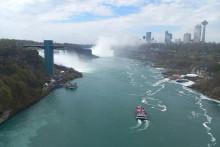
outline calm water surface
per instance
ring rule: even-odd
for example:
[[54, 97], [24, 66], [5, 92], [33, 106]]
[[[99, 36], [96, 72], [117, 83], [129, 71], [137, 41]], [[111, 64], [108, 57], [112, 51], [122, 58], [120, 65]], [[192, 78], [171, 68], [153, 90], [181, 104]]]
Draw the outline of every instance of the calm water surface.
[[[83, 69], [90, 69], [84, 71], [82, 79], [73, 80], [80, 86], [76, 90], [58, 89], [53, 92], [44, 99], [32, 107], [27, 109], [0, 126], [0, 147], [7, 147], [78, 147], [132, 147], [136, 146], [143, 147], [149, 146], [154, 147], [169, 147], [173, 146], [184, 147], [197, 147], [220, 146], [220, 103], [209, 100], [203, 95], [199, 93], [174, 82], [163, 79], [162, 75], [163, 69], [158, 69], [152, 68], [149, 64], [134, 60], [110, 57], [97, 59], [91, 61], [83, 64]], [[142, 122], [135, 119], [134, 108], [140, 105], [144, 106], [150, 119]]]

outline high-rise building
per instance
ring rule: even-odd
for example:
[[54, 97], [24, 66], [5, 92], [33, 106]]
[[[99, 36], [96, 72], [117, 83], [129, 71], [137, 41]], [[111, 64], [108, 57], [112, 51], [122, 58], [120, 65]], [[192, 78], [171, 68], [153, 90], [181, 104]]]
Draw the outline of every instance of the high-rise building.
[[53, 41], [51, 40], [44, 40], [44, 52], [45, 64], [45, 68], [46, 74], [51, 75], [53, 75], [54, 71], [54, 63], [53, 48]]
[[203, 25], [203, 29], [202, 40], [203, 44], [205, 41], [205, 30], [206, 26], [208, 23], [205, 19], [201, 24]]
[[151, 41], [151, 32], [146, 32], [146, 40], [149, 44]]
[[191, 34], [190, 33], [186, 33], [184, 34], [184, 38], [183, 42], [186, 43], [190, 43], [191, 41]]
[[175, 44], [180, 44], [181, 43], [181, 39], [175, 39]]
[[201, 34], [201, 24], [200, 26], [199, 24], [195, 26], [194, 37], [193, 43], [194, 42], [195, 43], [199, 43], [200, 42]]
[[167, 31], [165, 31], [165, 44], [171, 44], [172, 43], [171, 38], [172, 40], [172, 34]]
[[167, 44], [168, 40], [168, 31], [165, 31], [165, 44]]

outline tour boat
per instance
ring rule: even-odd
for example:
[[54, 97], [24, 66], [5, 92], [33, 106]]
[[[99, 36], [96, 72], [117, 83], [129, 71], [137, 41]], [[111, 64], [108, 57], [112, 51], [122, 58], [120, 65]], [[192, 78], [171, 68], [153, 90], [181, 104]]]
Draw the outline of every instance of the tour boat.
[[68, 83], [64, 86], [69, 89], [76, 89], [78, 87], [77, 84], [78, 83], [71, 84], [73, 83], [68, 82], [70, 83]]
[[144, 107], [139, 106], [137, 107], [136, 107], [135, 111], [136, 115], [136, 119], [145, 120], [149, 119], [147, 117], [147, 115]]

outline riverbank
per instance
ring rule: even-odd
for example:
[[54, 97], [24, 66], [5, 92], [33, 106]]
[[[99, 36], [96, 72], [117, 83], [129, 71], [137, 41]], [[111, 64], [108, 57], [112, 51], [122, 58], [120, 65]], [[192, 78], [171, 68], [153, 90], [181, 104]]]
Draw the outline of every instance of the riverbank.
[[[52, 78], [56, 78], [60, 76], [61, 72], [64, 72], [62, 76], [63, 77], [59, 82], [60, 84], [64, 84], [69, 81], [78, 78], [82, 78], [83, 74], [73, 69], [62, 66], [54, 65], [54, 73], [53, 77], [46, 74], [44, 68], [44, 60], [39, 54], [37, 50], [21, 48], [16, 45], [16, 41], [12, 40], [2, 39], [0, 42], [0, 124], [9, 119], [18, 113], [38, 102], [55, 89], [55, 88], [48, 90], [43, 89], [44, 84], [51, 80]], [[85, 54], [85, 56], [90, 55], [91, 54]]]
[[114, 49], [114, 55], [116, 56], [123, 57], [145, 61], [152, 63], [152, 66], [156, 68], [161, 68], [168, 69], [163, 73], [164, 77], [169, 77], [167, 78], [174, 79], [181, 78], [181, 75], [194, 74], [198, 75], [198, 77], [188, 77], [189, 81], [190, 80], [196, 83], [190, 86], [190, 87], [204, 94], [213, 99], [220, 100], [220, 62], [219, 58], [220, 56], [219, 52], [220, 44], [189, 44], [175, 45], [153, 44], [146, 44], [135, 47], [137, 48], [131, 47], [123, 47]]
[[[32, 106], [38, 102], [43, 99], [52, 92], [58, 88], [54, 88], [49, 90], [43, 90], [43, 84], [42, 87], [41, 93], [38, 93], [40, 94], [30, 96], [29, 99], [32, 99], [27, 103], [24, 104], [26, 105], [20, 105], [19, 107], [11, 108], [8, 107], [6, 110], [0, 113], [0, 124], [1, 124], [8, 120], [19, 113], [28, 108]], [[60, 84], [64, 84], [68, 82], [77, 78], [81, 78], [83, 77], [82, 73], [79, 72], [71, 68], [69, 68], [62, 66], [55, 65], [55, 75], [59, 73], [61, 72], [59, 71], [64, 71], [63, 78], [63, 79], [59, 81]]]
[[[220, 65], [215, 59], [208, 58], [203, 56], [203, 60], [198, 61], [196, 58], [184, 57], [176, 57], [174, 56], [169, 58], [165, 57], [161, 56], [163, 57], [156, 57], [155, 59], [151, 60], [146, 60], [153, 63], [153, 67], [167, 69], [163, 74], [164, 77], [172, 80], [185, 79], [186, 79], [193, 82], [189, 85], [186, 85], [186, 86], [198, 91], [202, 93], [212, 99], [220, 100], [220, 84], [219, 86], [220, 80], [220, 75], [219, 71], [215, 72], [211, 69], [214, 68], [218, 68]], [[185, 76], [187, 75], [194, 75], [192, 76]], [[181, 65], [183, 66], [178, 66]]]

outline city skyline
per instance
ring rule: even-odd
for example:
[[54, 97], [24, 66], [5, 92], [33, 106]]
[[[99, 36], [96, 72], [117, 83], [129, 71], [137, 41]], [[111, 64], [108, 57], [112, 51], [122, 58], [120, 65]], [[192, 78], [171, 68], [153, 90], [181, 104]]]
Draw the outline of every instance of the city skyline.
[[179, 0], [164, 0], [156, 1], [152, 0], [148, 1], [140, 0], [133, 0], [129, 1], [123, 0], [118, 1], [116, 0], [107, 1], [101, 0], [89, 0], [82, 2], [78, 0], [69, 0], [61, 1], [55, 0], [52, 2], [48, 0], [22, 0], [18, 1], [12, 0], [0, 0], [0, 12], [1, 16], [0, 21], [0, 38], [18, 39], [22, 39], [38, 41], [43, 41], [43, 39], [50, 39], [62, 43], [66, 42], [73, 43], [96, 43], [100, 37], [114, 37], [118, 38], [126, 36], [137, 36], [141, 37], [146, 29], [149, 32], [153, 32], [155, 40], [158, 42], [164, 42], [164, 31], [168, 30], [173, 33], [173, 38], [183, 38], [183, 34], [194, 31], [193, 24], [197, 24], [201, 22], [201, 20], [208, 20], [209, 22], [208, 28], [206, 31], [206, 42], [220, 42], [220, 9], [219, 11], [220, 3], [218, 0], [213, 0], [207, 1], [203, 0], [199, 1]]

